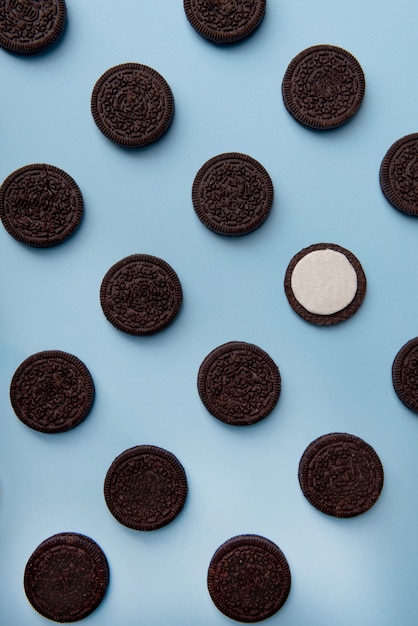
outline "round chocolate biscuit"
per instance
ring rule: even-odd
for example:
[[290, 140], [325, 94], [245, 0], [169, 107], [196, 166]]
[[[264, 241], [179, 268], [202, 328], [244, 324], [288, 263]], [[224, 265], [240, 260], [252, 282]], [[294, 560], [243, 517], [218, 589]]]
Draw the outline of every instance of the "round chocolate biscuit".
[[192, 188], [192, 200], [195, 211], [202, 223], [217, 234], [236, 236], [246, 234], [253, 231], [263, 224], [270, 212], [273, 201], [274, 191], [270, 176], [262, 165], [250, 156], [233, 152], [218, 155], [207, 161], [200, 169], [196, 175]]
[[309, 128], [324, 130], [338, 127], [349, 121], [359, 109], [365, 93], [365, 79], [363, 71], [357, 59], [349, 52], [339, 47], [328, 45], [317, 45], [306, 49], [299, 53], [290, 63], [285, 73], [282, 83], [282, 93], [284, 104], [289, 113], [299, 122]]
[[395, 358], [392, 367], [392, 379], [395, 392], [404, 405], [413, 411], [418, 413], [418, 337], [415, 337], [402, 346]]
[[130, 148], [138, 148], [146, 146], [160, 139], [166, 132], [171, 124], [174, 113], [174, 100], [172, 92], [166, 80], [154, 69], [138, 63], [125, 63], [108, 69], [97, 81], [92, 92], [91, 103], [91, 111], [96, 125], [105, 136], [112, 141], [122, 146]]
[[126, 333], [139, 336], [153, 335], [163, 330], [172, 323], [180, 309], [183, 297], [181, 284], [176, 273], [170, 265], [160, 258], [144, 254], [136, 254], [124, 258], [112, 266], [106, 274], [101, 284], [100, 295], [101, 306], [108, 321], [118, 329]]
[[344, 433], [331, 433], [318, 438], [307, 447], [300, 460], [298, 476], [302, 492], [310, 503], [320, 511], [328, 515], [339, 518], [350, 518], [366, 512], [372, 507], [379, 497], [383, 486], [384, 476], [382, 464], [375, 450], [368, 444], [358, 437]]
[[105, 596], [109, 580], [109, 570], [106, 557], [101, 548], [90, 538], [78, 533], [69, 533], [65, 532], [54, 535], [42, 542], [35, 550], [27, 562], [24, 574], [24, 587], [27, 598], [35, 610], [43, 616], [51, 620], [62, 623], [73, 622], [84, 619], [96, 609]]
[[258, 535], [239, 535], [228, 540], [217, 549], [212, 558], [208, 569], [207, 584], [210, 595], [217, 608], [225, 615], [237, 621], [247, 623], [254, 623], [268, 618], [275, 614], [284, 604], [290, 591], [291, 583], [291, 575], [289, 566], [286, 558], [278, 546], [271, 541]]
[[64, 0], [3, 0], [0, 4], [0, 47], [15, 53], [31, 55], [42, 52], [57, 42], [63, 33], [66, 22], [66, 5]]
[[221, 345], [213, 350], [204, 360], [199, 368], [197, 384], [200, 397], [207, 410], [219, 420], [231, 425], [244, 426], [253, 424], [268, 416], [277, 404], [281, 390], [281, 378], [279, 370], [272, 358], [263, 350], [257, 346], [249, 343], [233, 341]]
[[54, 166], [46, 164], [31, 164], [16, 170], [7, 177], [0, 188], [0, 218], [7, 232], [18, 241], [34, 247], [48, 247], [61, 243], [72, 235], [79, 225], [83, 214], [83, 199], [80, 189], [72, 177], [62, 170]]
[[155, 446], [147, 445], [139, 445], [126, 450], [113, 461], [107, 472], [104, 484], [104, 494], [107, 505], [113, 516], [123, 525], [134, 530], [147, 531], [156, 530], [172, 522], [182, 509], [186, 499], [188, 488], [187, 479], [184, 469], [178, 460], [171, 452]]
[[317, 325], [328, 326], [344, 321], [350, 317], [358, 310], [364, 299], [366, 291], [366, 276], [358, 259], [348, 250], [336, 244], [328, 243], [318, 243], [303, 249], [293, 257], [288, 266], [285, 274], [284, 285], [285, 292], [292, 309], [301, 317], [307, 321]]
[[68, 431], [84, 420], [91, 408], [94, 398], [94, 385], [92, 377], [89, 371], [82, 361], [73, 355], [62, 351], [53, 350], [40, 352], [29, 356], [17, 369], [13, 376], [10, 387], [10, 397], [13, 408], [17, 416], [25, 425], [39, 432], [50, 434]]
[[237, 42], [246, 38], [259, 26], [265, 14], [266, 0], [184, 0], [184, 8], [187, 19], [195, 30], [203, 37], [217, 44], [228, 44]]
[[403, 137], [392, 144], [382, 161], [380, 169], [380, 185], [383, 193], [392, 206], [404, 213], [418, 217], [418, 133], [414, 133]]

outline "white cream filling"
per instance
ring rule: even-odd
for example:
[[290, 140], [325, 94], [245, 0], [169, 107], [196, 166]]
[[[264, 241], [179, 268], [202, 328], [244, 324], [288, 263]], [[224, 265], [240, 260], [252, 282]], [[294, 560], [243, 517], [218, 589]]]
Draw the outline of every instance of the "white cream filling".
[[291, 287], [296, 300], [306, 309], [313, 314], [328, 315], [339, 312], [352, 302], [357, 292], [357, 275], [355, 269], [343, 253], [330, 249], [315, 250], [307, 254], [296, 264], [291, 277]]

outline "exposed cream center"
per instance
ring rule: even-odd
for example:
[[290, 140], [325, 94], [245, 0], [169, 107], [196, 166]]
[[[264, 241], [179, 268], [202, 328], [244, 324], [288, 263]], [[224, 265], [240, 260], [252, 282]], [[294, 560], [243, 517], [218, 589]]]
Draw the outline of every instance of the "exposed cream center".
[[296, 264], [291, 277], [291, 287], [296, 300], [306, 309], [313, 314], [328, 315], [335, 313], [343, 309], [352, 302], [356, 294], [357, 288], [357, 275], [355, 269], [343, 253], [329, 249], [311, 251]]

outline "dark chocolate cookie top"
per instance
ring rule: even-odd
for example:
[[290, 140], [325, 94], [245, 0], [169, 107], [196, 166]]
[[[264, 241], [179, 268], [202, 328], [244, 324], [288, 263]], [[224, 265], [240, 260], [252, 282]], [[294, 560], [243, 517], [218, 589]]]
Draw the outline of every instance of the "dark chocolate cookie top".
[[143, 147], [156, 141], [164, 135], [170, 126], [174, 112], [174, 100], [172, 92], [166, 80], [154, 69], [138, 63], [127, 63], [110, 68], [99, 78], [94, 87], [91, 99], [91, 110], [95, 123], [103, 134], [112, 141], [122, 146], [130, 148], [138, 148]]
[[144, 254], [136, 254], [124, 258], [110, 268], [103, 279], [100, 292], [100, 299], [103, 312], [110, 323], [120, 330], [129, 334], [141, 336], [152, 335], [163, 330], [172, 322], [179, 312], [182, 301], [182, 289], [178, 276], [170, 265], [160, 258]]
[[400, 211], [414, 216], [418, 216], [418, 133], [414, 133], [403, 137], [392, 144], [382, 161], [380, 169], [380, 184], [382, 191], [386, 198], [394, 207]]
[[66, 5], [64, 0], [3, 0], [0, 4], [0, 47], [12, 52], [22, 54], [36, 54], [46, 49], [55, 43], [62, 35], [66, 21]]
[[290, 63], [285, 73], [282, 84], [282, 94], [285, 107], [296, 120], [305, 126], [316, 129], [330, 129], [340, 126], [350, 120], [358, 110], [362, 102], [365, 91], [365, 78], [361, 66], [352, 54], [341, 48], [329, 45], [318, 45], [306, 49], [299, 53]]
[[219, 234], [236, 236], [246, 234], [258, 228], [269, 215], [273, 201], [274, 191], [271, 179], [264, 167], [257, 161], [251, 157], [241, 153], [225, 153], [214, 157], [207, 161], [200, 169], [196, 175], [192, 189], [192, 200], [195, 211], [202, 223], [213, 231]]
[[188, 20], [195, 30], [203, 37], [215, 43], [222, 44], [234, 43], [247, 37], [259, 26], [264, 16], [266, 5], [266, 0], [184, 0], [184, 9]]
[[105, 596], [109, 579], [109, 570], [107, 560], [101, 548], [89, 537], [76, 533], [59, 533], [48, 538], [37, 547], [27, 562], [24, 574], [24, 587], [27, 598], [35, 610], [48, 619], [61, 623], [74, 622], [85, 618], [96, 609]]
[[322, 326], [329, 326], [346, 320], [358, 310], [364, 299], [366, 292], [366, 276], [360, 263], [353, 253], [337, 244], [329, 243], [319, 243], [304, 248], [292, 258], [285, 273], [284, 286], [285, 292], [292, 309], [301, 317], [311, 323]]
[[94, 383], [89, 371], [82, 361], [73, 355], [60, 351], [55, 350], [40, 352], [29, 356], [17, 369], [12, 378], [10, 389], [10, 397], [13, 408], [17, 416], [24, 424], [33, 429], [48, 434], [63, 432], [71, 429], [78, 425], [87, 415], [92, 405], [94, 397]]
[[418, 413], [418, 337], [410, 340], [400, 349], [395, 358], [392, 367], [392, 378], [394, 389], [398, 397], [403, 403], [407, 407], [413, 411]]
[[368, 444], [358, 437], [344, 433], [331, 433], [320, 437], [312, 442], [306, 449], [301, 458], [299, 466], [299, 482], [304, 495], [311, 504], [323, 513], [339, 518], [350, 518], [361, 514], [369, 510], [379, 498], [383, 486], [384, 476], [382, 464], [375, 450]]
[[291, 583], [291, 575], [289, 566], [285, 556], [278, 546], [266, 538], [256, 535], [239, 535], [228, 540], [217, 549], [209, 565], [207, 581], [209, 593], [216, 607], [225, 615], [239, 622], [250, 623], [261, 621], [275, 614], [284, 604], [290, 591]]
[[204, 360], [199, 368], [197, 384], [200, 397], [207, 410], [216, 418], [230, 425], [244, 426], [254, 424], [269, 415], [277, 403], [281, 390], [281, 379], [278, 367], [269, 355], [263, 350], [257, 346], [249, 343], [232, 341], [222, 345], [214, 349]]
[[135, 530], [149, 531], [158, 529], [172, 522], [182, 509], [186, 499], [188, 488], [186, 474], [178, 459], [170, 452], [161, 448], [149, 445], [140, 445], [126, 450], [117, 457], [110, 466], [105, 479], [104, 490], [105, 499], [108, 507], [113, 516], [123, 525]]
[[0, 188], [0, 217], [7, 232], [18, 241], [34, 247], [49, 247], [60, 243], [72, 235], [80, 223], [83, 213], [83, 200], [81, 192], [75, 181], [64, 171], [54, 166], [46, 164], [31, 164], [16, 170], [7, 177]]

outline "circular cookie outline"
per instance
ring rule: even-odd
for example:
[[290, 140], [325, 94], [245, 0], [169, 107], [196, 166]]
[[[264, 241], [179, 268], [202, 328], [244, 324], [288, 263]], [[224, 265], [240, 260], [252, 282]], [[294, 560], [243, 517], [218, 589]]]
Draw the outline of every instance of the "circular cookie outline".
[[[274, 187], [270, 176], [264, 166], [255, 159], [248, 155], [236, 152], [229, 152], [217, 155], [206, 161], [198, 171], [194, 179], [192, 187], [192, 201], [195, 212], [202, 223], [211, 231], [221, 235], [230, 236], [240, 236], [248, 234], [260, 227], [266, 220], [270, 214], [274, 198]], [[200, 200], [200, 191], [203, 179], [214, 164], [229, 160], [238, 160], [253, 167], [261, 176], [266, 194], [266, 198], [262, 211], [258, 217], [245, 227], [239, 226], [235, 227], [220, 225], [209, 218]]]
[[245, 27], [228, 32], [214, 30], [201, 21], [197, 16], [191, 5], [191, 0], [184, 0], [183, 5], [187, 19], [193, 28], [199, 35], [215, 44], [226, 45], [236, 43], [245, 39], [251, 35], [260, 25], [264, 17], [266, 8], [266, 0], [256, 0], [258, 7], [254, 18], [247, 23]]
[[[222, 422], [232, 426], [250, 426], [266, 418], [273, 410], [277, 404], [281, 393], [281, 377], [279, 369], [277, 365], [269, 354], [255, 344], [239, 341], [231, 341], [218, 346], [207, 355], [202, 362], [199, 368], [197, 380], [197, 387], [200, 398], [205, 407], [211, 415]], [[273, 390], [270, 401], [263, 411], [259, 412], [256, 418], [248, 419], [242, 419], [233, 421], [227, 416], [212, 401], [207, 392], [206, 385], [206, 379], [209, 371], [216, 359], [227, 353], [235, 350], [252, 351], [266, 363], [271, 373], [271, 377], [273, 385]]]
[[[319, 326], [328, 326], [336, 324], [346, 320], [352, 316], [360, 307], [365, 297], [367, 285], [366, 277], [360, 262], [354, 254], [345, 248], [337, 244], [327, 243], [313, 244], [299, 251], [291, 260], [286, 270], [284, 281], [284, 287], [287, 298], [292, 309], [302, 318], [306, 321]], [[325, 250], [330, 249], [344, 254], [356, 272], [357, 278], [357, 289], [355, 297], [345, 308], [335, 313], [327, 315], [323, 315], [312, 313], [302, 306], [295, 297], [291, 285], [291, 280], [293, 271], [298, 262], [305, 256], [311, 252], [317, 250]]]
[[418, 413], [418, 396], [416, 400], [411, 397], [407, 390], [403, 380], [403, 364], [405, 359], [414, 348], [418, 349], [418, 337], [415, 337], [406, 342], [400, 349], [396, 355], [392, 365], [392, 381], [395, 392], [399, 399], [407, 408], [416, 413]]
[[[299, 483], [303, 494], [310, 504], [323, 513], [336, 518], [351, 518], [366, 513], [376, 502], [380, 496], [384, 482], [384, 472], [382, 463], [378, 455], [372, 446], [359, 437], [351, 434], [335, 432], [320, 436], [308, 445], [302, 455], [299, 463], [298, 474]], [[336, 442], [341, 442], [353, 443], [359, 448], [367, 452], [375, 467], [376, 481], [373, 494], [367, 504], [362, 506], [358, 505], [350, 510], [346, 509], [336, 509], [336, 507], [323, 502], [319, 496], [310, 488], [309, 481], [309, 464], [316, 454], [330, 443]]]
[[[100, 301], [103, 312], [106, 318], [114, 327], [123, 332], [135, 336], [152, 336], [164, 330], [172, 323], [179, 313], [183, 299], [183, 293], [180, 280], [174, 269], [165, 261], [161, 258], [146, 254], [134, 254], [123, 258], [110, 267], [103, 278], [100, 289]], [[165, 271], [169, 278], [173, 286], [173, 295], [175, 302], [175, 306], [171, 311], [168, 318], [164, 322], [160, 322], [151, 329], [132, 330], [130, 326], [120, 322], [113, 314], [107, 301], [107, 292], [114, 275], [122, 268], [132, 262], [141, 262], [152, 263]]]
[[[116, 144], [126, 148], [137, 149], [145, 147], [159, 140], [168, 130], [173, 120], [175, 107], [173, 93], [169, 85], [163, 76], [154, 69], [146, 65], [137, 63], [123, 63], [110, 68], [103, 73], [96, 82], [91, 95], [91, 113], [96, 125], [105, 137]], [[103, 85], [109, 77], [116, 73], [125, 71], [123, 70], [138, 70], [148, 73], [149, 76], [157, 80], [161, 88], [161, 92], [165, 94], [167, 105], [158, 128], [141, 139], [137, 138], [121, 137], [113, 132], [105, 123], [100, 113], [100, 106], [98, 100], [98, 94]]]
[[[125, 450], [114, 459], [109, 468], [106, 474], [103, 491], [106, 503], [110, 512], [121, 525], [137, 531], [152, 531], [157, 530], [169, 524], [179, 515], [183, 508], [187, 497], [188, 489], [187, 477], [184, 468], [176, 456], [172, 453], [160, 447], [151, 445], [138, 445]], [[112, 482], [113, 478], [118, 471], [120, 465], [143, 454], [152, 455], [161, 458], [171, 466], [178, 485], [176, 507], [171, 509], [170, 515], [162, 520], [152, 523], [140, 522], [131, 519], [128, 515], [119, 512], [119, 508], [115, 506], [114, 502], [115, 497], [112, 492]]]
[[[230, 618], [243, 623], [255, 623], [266, 619], [277, 613], [285, 603], [290, 592], [291, 586], [291, 574], [288, 562], [283, 552], [276, 544], [262, 536], [253, 534], [246, 534], [232, 537], [219, 546], [212, 557], [208, 568], [207, 581], [208, 590], [212, 600], [216, 607], [225, 615]], [[227, 554], [244, 546], [255, 546], [264, 550], [275, 557], [277, 561], [283, 577], [282, 589], [273, 608], [255, 616], [244, 617], [230, 608], [217, 588], [217, 582], [216, 569], [218, 565]]]
[[[319, 44], [305, 49], [296, 55], [289, 64], [284, 75], [282, 83], [282, 96], [285, 107], [295, 120], [304, 126], [308, 128], [319, 130], [331, 130], [339, 127], [348, 122], [358, 111], [362, 103], [364, 97], [366, 84], [364, 72], [358, 60], [348, 51], [340, 47], [327, 44]], [[355, 102], [349, 111], [345, 113], [331, 122], [320, 120], [316, 121], [302, 112], [294, 101], [292, 93], [292, 78], [300, 63], [307, 55], [317, 52], [327, 52], [327, 51], [341, 54], [351, 64], [359, 82], [359, 91], [355, 98]]]
[[[64, 532], [53, 535], [41, 542], [29, 558], [25, 568], [23, 580], [24, 588], [27, 599], [32, 606], [39, 614], [48, 619], [61, 623], [66, 623], [78, 621], [90, 615], [100, 604], [105, 597], [109, 582], [109, 568], [107, 558], [100, 546], [91, 538], [79, 533], [69, 532]], [[42, 558], [48, 553], [50, 549], [54, 550], [61, 546], [73, 546], [82, 549], [93, 561], [97, 569], [98, 574], [97, 579], [97, 584], [95, 596], [87, 607], [83, 606], [75, 617], [67, 615], [58, 616], [55, 612], [46, 608], [40, 601], [34, 588], [31, 583], [31, 570], [37, 559]]]
[[[0, 218], [6, 231], [16, 240], [31, 247], [46, 248], [58, 245], [72, 236], [78, 228], [82, 219], [84, 211], [84, 203], [81, 191], [74, 179], [65, 171], [55, 166], [47, 164], [36, 163], [27, 165], [20, 168], [9, 174], [0, 187]], [[33, 172], [35, 171], [49, 171], [57, 174], [68, 183], [75, 198], [76, 205], [70, 222], [64, 235], [57, 235], [53, 238], [48, 240], [38, 238], [34, 236], [27, 236], [23, 233], [11, 223], [9, 218], [5, 211], [5, 197], [8, 192], [9, 187], [17, 177], [28, 172]]]
[[393, 143], [387, 151], [381, 163], [379, 174], [379, 181], [382, 192], [388, 202], [399, 211], [406, 214], [414, 217], [418, 216], [418, 202], [415, 207], [403, 199], [394, 188], [392, 182], [392, 178], [390, 174], [390, 169], [392, 160], [398, 150], [406, 145], [409, 141], [415, 141], [418, 148], [418, 133], [412, 133], [402, 137]]
[[0, 47], [9, 52], [25, 55], [34, 55], [43, 52], [53, 46], [62, 37], [67, 21], [67, 9], [65, 0], [54, 0], [58, 12], [56, 21], [54, 27], [43, 39], [23, 44], [9, 39], [0, 32]]
[[[48, 350], [35, 353], [26, 358], [18, 367], [13, 375], [10, 385], [10, 398], [11, 404], [16, 415], [21, 422], [33, 430], [46, 434], [55, 434], [68, 431], [76, 427], [86, 418], [92, 407], [95, 395], [95, 388], [92, 376], [86, 365], [76, 356], [66, 352], [58, 350]], [[22, 408], [19, 403], [21, 395], [19, 390], [21, 377], [24, 375], [26, 369], [40, 360], [49, 359], [53, 359], [58, 358], [66, 361], [75, 366], [85, 388], [85, 401], [83, 406], [78, 405], [80, 410], [78, 418], [57, 428], [47, 428], [30, 418]]]

